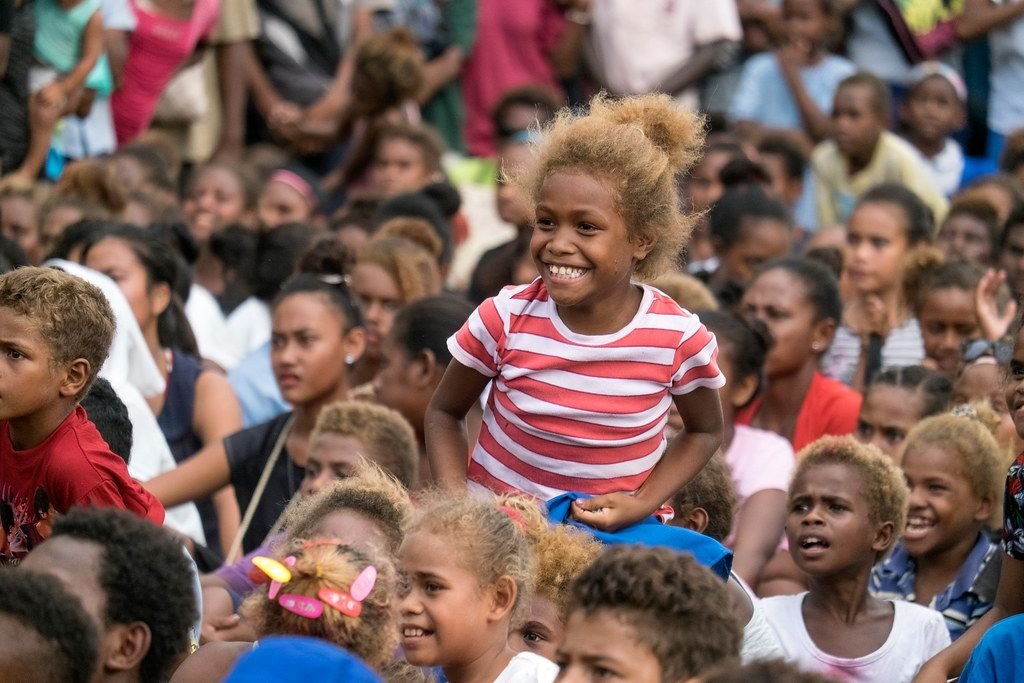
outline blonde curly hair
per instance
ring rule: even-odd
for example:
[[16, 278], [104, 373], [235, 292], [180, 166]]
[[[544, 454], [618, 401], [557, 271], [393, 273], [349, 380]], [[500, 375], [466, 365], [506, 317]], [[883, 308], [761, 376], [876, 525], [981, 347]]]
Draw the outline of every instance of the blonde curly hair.
[[576, 171], [597, 176], [609, 184], [615, 195], [616, 205], [624, 218], [632, 243], [651, 245], [651, 251], [634, 265], [634, 273], [640, 280], [650, 280], [675, 263], [693, 228], [697, 218], [681, 212], [676, 177], [692, 165], [700, 155], [705, 133], [704, 119], [681, 108], [667, 95], [648, 95], [617, 100], [601, 93], [591, 101], [589, 113], [582, 116], [564, 108], [546, 128], [536, 150], [536, 163], [527, 167], [514, 181], [521, 185], [535, 201], [539, 201], [545, 181], [553, 174], [564, 171]]

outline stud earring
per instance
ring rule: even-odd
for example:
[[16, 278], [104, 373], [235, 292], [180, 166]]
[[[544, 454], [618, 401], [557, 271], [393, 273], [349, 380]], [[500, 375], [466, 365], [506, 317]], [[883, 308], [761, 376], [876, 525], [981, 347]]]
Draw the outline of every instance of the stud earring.
[[345, 361], [347, 365], [353, 365], [355, 361], [355, 359], [352, 354], [347, 354], [349, 355], [346, 355]]

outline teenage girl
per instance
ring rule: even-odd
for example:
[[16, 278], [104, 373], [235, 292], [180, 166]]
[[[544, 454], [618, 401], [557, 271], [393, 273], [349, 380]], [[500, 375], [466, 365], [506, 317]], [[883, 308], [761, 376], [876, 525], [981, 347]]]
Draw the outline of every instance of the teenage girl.
[[760, 395], [737, 413], [736, 422], [772, 431], [788, 439], [796, 451], [825, 434], [841, 435], [853, 432], [861, 402], [861, 395], [818, 372], [819, 362], [831, 343], [842, 312], [836, 277], [822, 263], [802, 258], [787, 258], [764, 265], [753, 279], [742, 300], [740, 310], [746, 317], [759, 319], [767, 328], [773, 343], [765, 358], [765, 386]]
[[[355, 548], [329, 536], [307, 539], [296, 539], [278, 548], [273, 557], [260, 558], [272, 568], [264, 586], [246, 600], [241, 608], [259, 637], [291, 635], [317, 638], [334, 644], [356, 655], [380, 673], [393, 661], [397, 639], [393, 606], [395, 591], [395, 573], [390, 561], [368, 547]], [[172, 681], [222, 681], [239, 657], [255, 647], [252, 642], [216, 642], [206, 644], [185, 660], [175, 673]], [[271, 582], [272, 578], [280, 581], [280, 585]]]
[[[523, 179], [534, 200], [536, 220], [530, 250], [541, 277], [528, 285], [507, 289], [481, 305], [450, 343], [453, 358], [428, 410], [426, 426], [428, 456], [435, 479], [448, 486], [463, 487], [468, 476], [475, 486], [500, 491], [518, 490], [545, 500], [570, 490], [597, 497], [575, 501], [573, 514], [579, 521], [605, 529], [618, 529], [652, 514], [701, 469], [721, 443], [723, 424], [717, 389], [725, 382], [715, 363], [716, 343], [697, 318], [658, 291], [633, 281], [655, 276], [678, 255], [694, 220], [680, 213], [675, 175], [691, 163], [700, 146], [701, 127], [694, 115], [678, 109], [664, 94], [614, 101], [598, 98], [585, 118], [564, 111], [546, 132], [536, 162]], [[489, 383], [491, 387], [480, 434], [467, 472], [464, 419]], [[671, 402], [677, 406], [687, 429], [665, 446], [664, 430]]]
[[409, 664], [419, 667], [440, 667], [449, 683], [489, 683], [493, 681], [551, 682], [558, 671], [556, 665], [531, 652], [514, 653], [508, 642], [512, 624], [520, 619], [533, 586], [536, 564], [520, 511], [464, 496], [447, 496], [421, 505], [398, 554], [398, 568], [407, 581], [398, 606], [402, 649]]
[[935, 369], [950, 378], [955, 378], [961, 364], [961, 348], [965, 341], [981, 337], [981, 327], [976, 300], [978, 287], [984, 273], [979, 267], [962, 262], [942, 263], [926, 271], [922, 277], [915, 298], [915, 312], [920, 328], [925, 354], [924, 365]]
[[[240, 429], [242, 425], [241, 411], [227, 378], [220, 373], [203, 368], [192, 332], [184, 313], [181, 296], [187, 289], [187, 277], [182, 259], [155, 232], [133, 226], [123, 226], [113, 229], [85, 250], [83, 257], [85, 265], [106, 275], [117, 283], [130, 305], [158, 369], [166, 382], [166, 392], [148, 400], [177, 463], [181, 463]], [[219, 490], [210, 500], [200, 500], [198, 504], [208, 545], [219, 555], [229, 546], [238, 528], [240, 514], [233, 490], [229, 486]]]
[[310, 435], [322, 407], [347, 397], [350, 387], [347, 367], [361, 355], [365, 341], [360, 310], [346, 286], [331, 284], [312, 274], [299, 274], [285, 284], [272, 306], [271, 366], [284, 399], [293, 407], [292, 411], [208, 446], [179, 468], [149, 481], [146, 486], [167, 506], [202, 497], [230, 483], [234, 485], [242, 516], [242, 529], [226, 559], [232, 562], [240, 549], [247, 552], [262, 542], [303, 480]]
[[873, 445], [888, 456], [899, 462], [904, 440], [909, 432], [921, 419], [943, 412], [949, 405], [953, 387], [948, 377], [922, 366], [904, 366], [886, 369], [876, 374], [866, 388], [857, 423], [855, 436], [860, 442]]
[[844, 307], [842, 322], [822, 366], [826, 374], [860, 390], [870, 376], [883, 367], [919, 364], [925, 357], [920, 328], [912, 310], [913, 301], [908, 295], [907, 280], [912, 280], [919, 266], [914, 264], [928, 251], [923, 249], [929, 242], [933, 224], [933, 214], [918, 196], [904, 186], [888, 184], [874, 187], [861, 197], [847, 223], [847, 238], [844, 256], [845, 276], [853, 295]]
[[[473, 307], [463, 299], [447, 295], [439, 295], [418, 300], [403, 307], [395, 316], [390, 332], [381, 346], [382, 366], [373, 383], [375, 397], [378, 402], [399, 412], [412, 425], [422, 452], [424, 444], [425, 417], [428, 406], [452, 358], [446, 342], [465, 322], [473, 312]], [[433, 480], [425, 454], [420, 457], [418, 487]]]
[[351, 287], [363, 312], [366, 328], [366, 350], [353, 369], [353, 386], [357, 387], [372, 381], [382, 366], [381, 343], [389, 332], [396, 313], [403, 305], [440, 292], [441, 282], [435, 256], [440, 247], [439, 239], [432, 235], [436, 249], [433, 253], [417, 242], [401, 237], [380, 236], [370, 241], [360, 253], [351, 272]]
[[762, 570], [780, 545], [786, 514], [786, 492], [794, 464], [793, 448], [786, 439], [770, 431], [735, 423], [736, 412], [749, 404], [761, 389], [763, 367], [769, 341], [763, 327], [754, 327], [728, 314], [714, 311], [700, 313], [701, 319], [719, 341], [718, 364], [727, 382], [721, 393], [725, 428], [722, 446], [737, 496], [732, 535], [724, 542], [734, 550], [733, 571], [751, 586], [758, 586]]

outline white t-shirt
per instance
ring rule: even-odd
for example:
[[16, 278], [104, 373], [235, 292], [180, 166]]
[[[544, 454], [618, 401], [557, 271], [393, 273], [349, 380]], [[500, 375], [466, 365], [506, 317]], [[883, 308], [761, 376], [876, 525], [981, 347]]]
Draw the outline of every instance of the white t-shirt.
[[227, 328], [226, 320], [216, 300], [210, 292], [200, 285], [193, 284], [190, 289], [188, 299], [185, 305], [185, 313], [194, 335], [201, 357], [215, 363], [225, 370], [230, 370], [241, 361], [241, 357], [236, 351]]
[[950, 637], [941, 613], [907, 601], [894, 601], [895, 614], [891, 630], [884, 644], [876, 651], [861, 657], [849, 659], [832, 656], [818, 648], [807, 631], [802, 617], [802, 604], [807, 592], [796, 595], [765, 598], [761, 603], [769, 622], [778, 636], [787, 658], [805, 670], [831, 676], [843, 681], [853, 681], [861, 683], [910, 683], [922, 665], [930, 658], [950, 644]]
[[270, 309], [264, 302], [255, 297], [250, 297], [245, 300], [226, 317], [226, 325], [232, 348], [231, 354], [240, 358], [244, 358], [270, 340], [272, 323]]
[[552, 662], [536, 654], [528, 652], [523, 652], [514, 656], [499, 676], [495, 679], [494, 683], [552, 683], [555, 679], [559, 672], [558, 666]]
[[760, 600], [740, 577], [731, 572], [730, 579], [735, 581], [745, 592], [752, 605], [752, 614], [749, 620], [744, 626], [740, 653], [741, 661], [745, 663], [765, 659], [784, 659], [786, 654], [781, 645], [777, 636], [768, 621]]

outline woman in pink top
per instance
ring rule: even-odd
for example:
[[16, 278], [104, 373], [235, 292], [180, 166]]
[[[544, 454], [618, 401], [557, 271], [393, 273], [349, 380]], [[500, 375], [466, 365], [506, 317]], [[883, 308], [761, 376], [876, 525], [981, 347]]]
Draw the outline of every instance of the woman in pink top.
[[149, 126], [159, 99], [173, 76], [195, 53], [197, 45], [213, 32], [219, 14], [219, 0], [129, 0], [138, 24], [131, 35], [123, 73], [123, 84], [111, 97], [115, 130], [118, 144], [123, 145], [135, 138]]

